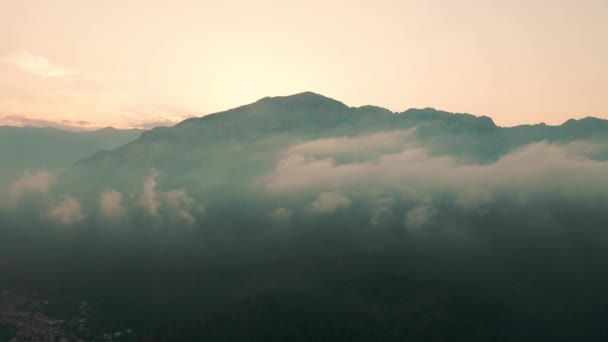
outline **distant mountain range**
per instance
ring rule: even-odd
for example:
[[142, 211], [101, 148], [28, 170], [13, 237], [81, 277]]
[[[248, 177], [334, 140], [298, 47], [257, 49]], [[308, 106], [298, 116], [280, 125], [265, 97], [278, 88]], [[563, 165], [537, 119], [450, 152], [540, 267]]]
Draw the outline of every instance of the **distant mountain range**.
[[418, 145], [437, 155], [446, 155], [465, 162], [492, 163], [517, 148], [541, 141], [559, 144], [574, 142], [594, 142], [597, 147], [586, 156], [599, 160], [608, 159], [608, 121], [590, 117], [578, 120], [569, 120], [558, 127], [541, 124], [499, 128], [490, 117], [445, 112], [431, 108], [411, 109], [396, 113], [377, 106], [350, 107], [339, 101], [311, 92], [306, 92], [289, 96], [267, 97], [247, 105], [198, 118], [187, 119], [172, 127], [159, 127], [146, 131], [107, 128], [91, 132], [69, 132], [50, 128], [0, 127], [0, 153], [4, 166], [0, 175], [5, 181], [13, 179], [25, 170], [44, 170], [62, 174], [60, 186], [66, 192], [79, 194], [82, 198], [110, 187], [130, 193], [141, 186], [141, 180], [153, 170], [167, 176], [163, 183], [168, 187], [186, 187], [195, 195], [209, 192], [240, 193], [259, 177], [272, 169], [281, 152], [294, 144], [333, 137], [354, 137], [393, 131], [411, 131]]
[[88, 133], [72, 133], [50, 129], [0, 128], [0, 169], [17, 177], [23, 169], [43, 169], [55, 174], [25, 174], [0, 191], [0, 287], [11, 284], [16, 288], [38, 287], [63, 292], [76, 303], [89, 297], [105, 305], [103, 311], [112, 324], [147, 334], [143, 339], [164, 341], [241, 340], [398, 341], [607, 341], [605, 318], [608, 314], [608, 229], [608, 121], [595, 118], [569, 120], [558, 127], [541, 124], [499, 128], [489, 117], [450, 113], [428, 108], [395, 113], [375, 106], [349, 107], [338, 101], [310, 92], [283, 97], [264, 98], [252, 104], [144, 132], [107, 129]]
[[110, 127], [94, 131], [74, 132], [51, 128], [18, 127], [6, 126], [0, 126], [0, 156], [2, 163], [0, 170], [0, 184], [7, 180], [11, 180], [27, 169], [32, 172], [42, 170], [53, 172], [63, 171], [68, 168], [79, 159], [86, 157], [97, 151], [114, 149], [136, 139], [143, 131], [138, 129], [126, 130], [115, 129]]
[[[310, 92], [289, 96], [264, 98], [251, 104], [198, 118], [188, 119], [172, 127], [159, 127], [145, 132], [136, 140], [110, 151], [101, 151], [79, 161], [65, 178], [76, 191], [86, 179], [96, 179], [105, 186], [130, 189], [153, 168], [163, 174], [171, 175], [166, 181], [176, 186], [187, 186], [194, 191], [207, 191], [220, 188], [224, 193], [229, 188], [249, 184], [253, 178], [270, 169], [278, 152], [295, 143], [323, 138], [366, 135], [386, 131], [415, 129], [415, 139], [435, 155], [449, 155], [463, 160], [485, 163], [494, 161], [517, 148], [536, 142], [543, 141], [562, 144], [574, 141], [608, 141], [608, 121], [595, 118], [570, 120], [559, 126], [549, 126], [545, 124], [499, 127], [489, 117], [451, 113], [430, 108], [412, 109], [397, 113], [376, 106], [350, 107], [333, 99]], [[608, 158], [608, 149], [594, 151], [593, 157], [599, 159]]]

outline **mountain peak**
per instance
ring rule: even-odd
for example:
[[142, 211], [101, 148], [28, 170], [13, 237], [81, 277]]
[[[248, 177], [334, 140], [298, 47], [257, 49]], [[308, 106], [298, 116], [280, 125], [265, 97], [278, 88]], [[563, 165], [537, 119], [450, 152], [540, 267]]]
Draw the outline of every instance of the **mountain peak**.
[[99, 132], [107, 132], [105, 131], [110, 132], [118, 130], [112, 126], [108, 126], [97, 130]]
[[326, 105], [334, 106], [347, 107], [344, 103], [328, 97], [309, 91], [304, 92], [286, 96], [265, 97], [257, 101], [256, 103], [271, 104], [285, 105], [292, 106], [328, 106]]
[[578, 134], [583, 134], [598, 133], [605, 134], [608, 130], [608, 121], [594, 117], [586, 117], [579, 119], [570, 119], [563, 123], [560, 127], [567, 129], [570, 132], [578, 132]]
[[582, 125], [587, 125], [600, 124], [605, 122], [607, 121], [596, 117], [595, 117], [588, 116], [583, 118], [577, 119], [570, 119], [563, 123], [562, 125], [573, 125], [577, 124]]

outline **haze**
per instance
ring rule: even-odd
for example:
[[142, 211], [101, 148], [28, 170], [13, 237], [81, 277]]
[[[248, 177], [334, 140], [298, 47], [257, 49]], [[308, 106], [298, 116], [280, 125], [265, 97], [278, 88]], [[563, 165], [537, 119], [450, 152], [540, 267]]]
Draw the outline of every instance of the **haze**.
[[237, 1], [119, 1], [85, 2], [73, 0], [41, 1], [5, 1], [0, 2], [0, 124], [23, 125], [61, 125], [73, 128], [93, 128], [111, 125], [118, 127], [148, 127], [172, 124], [191, 116], [200, 116], [252, 102], [267, 95], [285, 95], [310, 90], [340, 99], [350, 106], [373, 104], [395, 111], [432, 106], [449, 111], [491, 116], [497, 124], [505, 126], [542, 122], [560, 124], [568, 119], [590, 116], [608, 118], [608, 45], [604, 42], [608, 33], [608, 2], [601, 0], [473, 1], [423, 0], [395, 1]]

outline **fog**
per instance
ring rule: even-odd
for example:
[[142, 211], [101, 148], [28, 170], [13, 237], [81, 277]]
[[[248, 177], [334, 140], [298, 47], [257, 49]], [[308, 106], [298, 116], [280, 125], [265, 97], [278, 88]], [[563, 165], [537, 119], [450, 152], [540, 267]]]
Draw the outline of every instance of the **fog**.
[[[479, 328], [486, 337], [507, 326], [514, 328], [498, 335], [518, 339], [527, 335], [549, 340], [577, 337], [593, 338], [607, 334], [600, 320], [608, 304], [608, 274], [603, 270], [608, 256], [608, 166], [600, 139], [544, 140], [512, 145], [494, 158], [474, 157], [449, 147], [451, 136], [431, 140], [419, 126], [359, 133], [302, 135], [269, 134], [248, 144], [236, 142], [202, 147], [167, 141], [138, 142], [78, 163], [64, 174], [44, 170], [24, 171], [18, 177], [4, 180], [0, 205], [0, 269], [3, 286], [25, 287], [53, 293], [92, 295], [124, 301], [135, 308], [107, 308], [110, 316], [120, 313], [120, 321], [160, 332], [203, 315], [209, 319], [245, 317], [258, 329], [261, 319], [277, 320], [284, 305], [296, 305], [299, 318], [284, 323], [293, 330], [299, 319], [310, 320], [321, 312], [337, 327], [360, 318], [367, 322], [354, 330], [384, 337], [386, 324], [406, 335], [471, 338]], [[440, 330], [414, 324], [414, 311], [432, 316]], [[279, 311], [263, 314], [255, 311], [277, 298]], [[165, 317], [151, 329], [148, 317]], [[168, 150], [171, 159], [159, 158]], [[203, 329], [207, 337], [213, 325]]]

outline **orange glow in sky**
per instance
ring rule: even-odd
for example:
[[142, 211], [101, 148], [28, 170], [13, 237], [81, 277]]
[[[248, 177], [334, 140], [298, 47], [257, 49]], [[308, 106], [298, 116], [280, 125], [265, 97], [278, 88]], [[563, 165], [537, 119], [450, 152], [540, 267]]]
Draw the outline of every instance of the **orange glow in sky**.
[[87, 1], [75, 0], [5, 0], [0, 2], [0, 124], [42, 124], [52, 122], [87, 128], [106, 126], [136, 127], [171, 124], [190, 116], [199, 116], [239, 106], [266, 96], [286, 95], [311, 90], [355, 106], [373, 104], [395, 111], [424, 107], [492, 116], [497, 124], [508, 126], [524, 123], [561, 124], [564, 120], [587, 116], [608, 117], [608, 0], [461, 0], [311, 0], [307, 1], [249, 0], [196, 1], [122, 0]]

